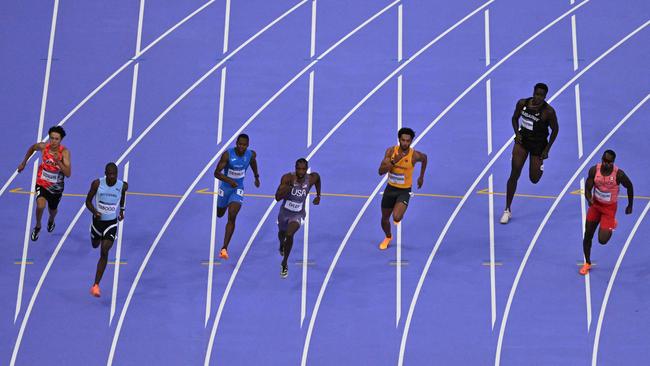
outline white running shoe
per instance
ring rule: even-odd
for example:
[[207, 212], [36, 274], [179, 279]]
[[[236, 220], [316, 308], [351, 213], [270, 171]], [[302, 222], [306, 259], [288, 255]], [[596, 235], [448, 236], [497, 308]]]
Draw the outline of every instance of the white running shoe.
[[512, 216], [512, 215], [510, 211], [511, 210], [505, 209], [500, 219], [500, 223], [503, 224], [507, 224]]

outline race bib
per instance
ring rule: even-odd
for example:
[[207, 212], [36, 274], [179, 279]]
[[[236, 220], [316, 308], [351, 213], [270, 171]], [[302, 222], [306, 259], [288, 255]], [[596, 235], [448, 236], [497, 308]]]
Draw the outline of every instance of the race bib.
[[53, 183], [57, 183], [58, 181], [59, 176], [58, 172], [55, 173], [47, 171], [48, 170], [43, 169], [42, 172], [42, 176], [41, 174], [42, 179], [48, 182]]
[[404, 175], [400, 174], [397, 174], [389, 172], [388, 175], [388, 182], [395, 184], [404, 184], [405, 180], [405, 179]]
[[596, 198], [597, 199], [602, 202], [610, 202], [611, 200], [611, 192], [603, 192], [595, 188], [594, 191], [594, 195]]
[[97, 202], [97, 211], [103, 215], [110, 215], [115, 213], [116, 212], [117, 204], [110, 204], [99, 202]]
[[300, 202], [286, 201], [284, 205], [285, 208], [290, 211], [295, 212], [299, 212], [302, 210], [303, 204], [304, 203]]
[[242, 196], [244, 195], [244, 190], [242, 189], [237, 189], [236, 192], [237, 195]]
[[239, 179], [244, 177], [245, 175], [245, 170], [243, 169], [228, 169], [228, 174], [226, 175], [230, 178], [235, 179]]
[[520, 117], [520, 125], [521, 127], [531, 131], [533, 130], [533, 121], [528, 120]]

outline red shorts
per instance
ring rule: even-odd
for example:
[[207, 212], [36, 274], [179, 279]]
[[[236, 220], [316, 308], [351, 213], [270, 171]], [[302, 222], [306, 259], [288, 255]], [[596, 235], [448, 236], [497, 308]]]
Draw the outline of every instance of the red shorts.
[[617, 208], [617, 203], [609, 204], [604, 204], [597, 202], [599, 201], [594, 200], [594, 202], [589, 208], [587, 213], [586, 220], [590, 222], [599, 222], [601, 229], [614, 230], [617, 226], [617, 222], [615, 217]]

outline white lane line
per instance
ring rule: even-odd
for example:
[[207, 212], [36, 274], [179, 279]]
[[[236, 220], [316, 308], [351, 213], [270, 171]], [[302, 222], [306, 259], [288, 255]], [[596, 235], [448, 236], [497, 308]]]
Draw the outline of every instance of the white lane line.
[[582, 129], [581, 116], [580, 89], [579, 84], [575, 84], [574, 89], [575, 94], [576, 112], [577, 133], [578, 147], [578, 154], [579, 158], [582, 158], [583, 152], [583, 146]]
[[[109, 322], [109, 326], [111, 325], [115, 313], [117, 296], [119, 275], [121, 259], [122, 240], [124, 231], [123, 232], [123, 227], [124, 221], [120, 221], [118, 224], [118, 232], [116, 252], [115, 266], [113, 280], [113, 288], [111, 296], [111, 304]], [[129, 172], [129, 168], [130, 162], [127, 162], [124, 167], [123, 180], [128, 181]]]
[[[141, 56], [183, 24], [212, 4], [216, 0], [210, 0], [170, 28], [161, 35], [141, 51], [139, 53], [135, 54], [133, 59], [127, 61], [108, 77], [69, 112], [57, 125], [61, 126], [66, 122], [83, 106], [121, 72], [134, 62], [135, 59]], [[13, 173], [0, 190], [0, 196], [4, 195], [3, 194], [16, 177], [18, 173], [15, 171]], [[42, 141], [48, 141], [48, 136], [45, 136]], [[41, 138], [39, 134], [39, 139]]]
[[[213, 278], [213, 272], [215, 253], [216, 230], [217, 212], [217, 207], [218, 195], [213, 193], [212, 198], [212, 207], [211, 224], [209, 248], [208, 275], [207, 286], [206, 301], [205, 316], [204, 327], [206, 327], [211, 313]], [[218, 192], [219, 186], [218, 180], [214, 179], [213, 184], [213, 192]]]
[[[585, 276], [585, 289], [586, 305], [587, 327], [587, 332], [589, 332], [592, 319], [592, 306], [590, 286], [590, 275], [588, 272]], [[581, 230], [581, 238], [585, 237], [584, 236], [585, 227], [584, 224], [586, 220], [586, 200], [583, 194], [580, 199], [581, 207], [581, 220], [580, 224]], [[584, 178], [580, 178], [580, 184], [581, 192], [584, 192], [585, 187], [585, 183]]]
[[311, 147], [313, 136], [313, 110], [314, 104], [313, 106], [314, 92], [314, 71], [312, 70], [309, 74], [309, 85], [308, 108], [308, 118], [307, 141], [307, 148]]
[[592, 353], [592, 366], [597, 366], [597, 361], [600, 337], [605, 313], [612, 289], [622, 262], [631, 242], [635, 235], [638, 228], [648, 212], [650, 208], [650, 201], [646, 206], [637, 220], [624, 245], [620, 253], [609, 281], [600, 310], [596, 330], [595, 338]]
[[398, 47], [397, 52], [398, 50], [398, 62], [401, 62], [403, 58], [403, 4], [398, 5], [398, 41], [397, 43]]
[[219, 107], [218, 114], [217, 142], [219, 144], [222, 139], [223, 123], [224, 115], [225, 95], [226, 77], [227, 71], [226, 73], [227, 67], [225, 67], [221, 70], [220, 87]]
[[[503, 339], [504, 334], [507, 323], [510, 307], [518, 285], [519, 279], [526, 265], [530, 253], [535, 245], [536, 241], [548, 218], [556, 206], [555, 202], [542, 222], [535, 236], [531, 242], [528, 250], [521, 263], [509, 295], [505, 310], [502, 319], [495, 361], [495, 365], [499, 364]], [[646, 22], [637, 28], [611, 47], [578, 73], [554, 94], [554, 97], [559, 95], [582, 75], [590, 69], [601, 60], [612, 52], [621, 45], [650, 24], [650, 20]], [[647, 97], [634, 108], [619, 124], [621, 124], [648, 99], [648, 95]], [[584, 166], [591, 156], [585, 160]], [[555, 200], [558, 202], [561, 195]], [[605, 138], [608, 139], [612, 132]], [[595, 154], [596, 150], [591, 153]], [[604, 139], [601, 145], [606, 140]]]
[[302, 328], [306, 314], [306, 303], [308, 268], [308, 256], [309, 244], [308, 246], [309, 238], [309, 228], [310, 206], [310, 201], [308, 196], [305, 202], [305, 206], [306, 214], [304, 222], [304, 234], [303, 241], [304, 239], [303, 251], [302, 274], [301, 304], [300, 327]]
[[[37, 142], [42, 139], [49, 86], [54, 43], [55, 38], [58, 13], [59, 0], [54, 0], [48, 47], [48, 54], [46, 62], [46, 67], [43, 85], [42, 97], [37, 134]], [[20, 312], [22, 303], [22, 298], [26, 260], [28, 249], [28, 245], [30, 233], [33, 204], [33, 200], [30, 199], [28, 206], [26, 229], [24, 239], [23, 253], [24, 257], [21, 262], [21, 266], [14, 320], [15, 323]], [[37, 169], [33, 169], [31, 188], [34, 187], [36, 182]], [[7, 183], [0, 194], [2, 194], [8, 185]], [[35, 160], [34, 167], [38, 163], [38, 159]], [[15, 177], [17, 173], [11, 176]]]
[[[489, 223], [490, 267], [490, 281], [491, 303], [491, 321], [492, 329], [493, 331], [496, 319], [496, 293], [495, 252], [494, 229], [494, 209], [493, 194], [488, 194], [489, 216]], [[488, 180], [488, 186], [489, 192], [494, 192], [493, 185], [493, 175], [490, 173]]]
[[572, 37], [572, 46], [573, 66], [573, 70], [577, 72], [578, 66], [578, 61], [577, 40], [576, 23], [576, 19], [575, 15], [572, 15], [571, 19]]
[[489, 19], [489, 9], [486, 9], [484, 13], [484, 26], [485, 48], [485, 65], [488, 66], [490, 65], [490, 39], [489, 24], [490, 26]]
[[310, 47], [310, 57], [314, 57], [316, 50], [316, 31], [317, 9], [317, 0], [312, 0], [311, 24]]
[[229, 32], [230, 16], [231, 2], [230, 0], [226, 0], [225, 12], [224, 29], [223, 48], [222, 53], [224, 54], [228, 52], [229, 42]]
[[246, 256], [259, 231], [276, 204], [274, 199], [270, 204], [262, 218], [255, 229], [238, 260], [238, 261], [226, 287], [219, 306], [209, 340], [204, 361], [204, 365], [207, 366], [210, 364], [211, 355], [215, 337], [225, 304], [238, 272], [240, 269], [244, 259]]
[[562, 198], [566, 193], [570, 185], [584, 169], [594, 156], [619, 128], [650, 98], [650, 93], [645, 98], [636, 105], [600, 142], [593, 150], [576, 171], [570, 180], [566, 184], [562, 191], [554, 201], [538, 228], [532, 240], [531, 241], [519, 267], [508, 298], [502, 320], [499, 335], [495, 359], [495, 365], [498, 366], [500, 362], [501, 353], [505, 331], [511, 306], [520, 280], [530, 255], [541, 233], [547, 222]]
[[492, 125], [492, 114], [491, 91], [491, 79], [487, 79], [485, 84], [486, 88], [486, 106], [487, 134], [487, 152], [489, 156], [492, 152], [493, 148]]
[[401, 251], [402, 249], [402, 224], [401, 222], [396, 225], [396, 319], [395, 323], [396, 329], [399, 325], [399, 323], [401, 316], [401, 291], [401, 277], [402, 255]]

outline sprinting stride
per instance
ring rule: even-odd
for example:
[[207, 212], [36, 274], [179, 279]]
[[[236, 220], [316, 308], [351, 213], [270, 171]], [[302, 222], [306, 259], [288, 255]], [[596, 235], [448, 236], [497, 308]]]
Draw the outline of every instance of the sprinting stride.
[[47, 231], [52, 232], [55, 227], [55, 219], [64, 189], [64, 179], [71, 177], [71, 172], [70, 151], [60, 143], [66, 134], [63, 128], [59, 126], [55, 126], [50, 128], [48, 132], [49, 142], [39, 142], [29, 147], [22, 161], [17, 168], [18, 173], [23, 171], [27, 161], [35, 151], [41, 151], [42, 155], [42, 161], [38, 168], [37, 177], [35, 188], [36, 196], [36, 223], [31, 232], [30, 237], [32, 241], [36, 241], [39, 237], [43, 212], [47, 204], [49, 215], [47, 226]]
[[321, 181], [320, 176], [317, 172], [308, 173], [308, 161], [303, 158], [296, 160], [295, 167], [295, 172], [284, 174], [278, 187], [275, 194], [276, 201], [282, 201], [278, 216], [278, 238], [280, 242], [280, 254], [283, 258], [281, 265], [281, 277], [285, 279], [288, 275], [288, 259], [293, 246], [294, 235], [299, 230], [303, 223], [306, 215], [305, 206], [305, 202], [313, 185], [316, 189], [316, 196], [313, 201], [314, 206], [320, 204], [321, 190]]
[[391, 228], [389, 220], [392, 214], [393, 220], [396, 225], [402, 220], [407, 209], [412, 188], [413, 172], [417, 162], [421, 163], [420, 174], [417, 181], [417, 185], [418, 189], [422, 187], [427, 164], [427, 157], [424, 153], [417, 151], [410, 147], [412, 141], [415, 136], [415, 132], [409, 128], [403, 128], [398, 131], [398, 136], [399, 144], [388, 148], [382, 161], [378, 170], [379, 175], [383, 175], [388, 173], [388, 182], [383, 194], [381, 205], [381, 226], [385, 234], [385, 237], [378, 247], [382, 250], [387, 249], [392, 238]]
[[228, 210], [228, 216], [225, 228], [223, 245], [219, 255], [221, 259], [228, 259], [229, 257], [227, 250], [235, 228], [236, 218], [241, 208], [244, 198], [244, 179], [249, 165], [254, 173], [255, 183], [256, 188], [260, 186], [258, 169], [255, 151], [248, 149], [249, 143], [249, 136], [245, 134], [240, 134], [236, 140], [236, 146], [227, 150], [222, 154], [214, 172], [214, 177], [220, 181], [219, 183], [217, 203], [217, 217], [222, 218]]
[[100, 251], [100, 258], [97, 265], [94, 283], [90, 290], [91, 295], [97, 297], [101, 295], [99, 284], [103, 276], [108, 260], [108, 255], [111, 248], [117, 235], [118, 220], [120, 221], [124, 219], [125, 204], [125, 197], [128, 187], [128, 183], [121, 180], [117, 179], [118, 171], [117, 164], [110, 162], [105, 167], [105, 176], [92, 182], [90, 189], [87, 195], [85, 204], [87, 208], [93, 215], [90, 229], [91, 243], [93, 248], [97, 248], [101, 246]]
[[624, 212], [628, 215], [632, 213], [634, 195], [632, 182], [623, 171], [614, 164], [616, 156], [615, 152], [607, 149], [603, 154], [601, 163], [591, 167], [586, 181], [584, 194], [589, 206], [586, 217], [585, 230], [583, 241], [583, 247], [585, 262], [578, 272], [584, 276], [591, 270], [591, 256], [592, 240], [597, 227], [600, 226], [598, 234], [598, 242], [604, 246], [610, 239], [617, 225], [616, 215], [619, 185], [623, 185], [627, 189], [628, 204]]
[[[522, 99], [518, 101], [511, 121], [515, 133], [514, 144], [512, 152], [511, 171], [507, 184], [506, 207], [500, 219], [500, 224], [507, 224], [512, 216], [511, 206], [516, 190], [519, 177], [528, 155], [530, 155], [529, 170], [529, 179], [534, 184], [538, 183], [542, 176], [544, 168], [544, 160], [548, 158], [549, 151], [559, 133], [559, 127], [555, 111], [545, 100], [549, 88], [544, 83], [539, 83], [534, 86], [534, 92], [531, 98]], [[549, 126], [552, 131], [549, 138]]]

